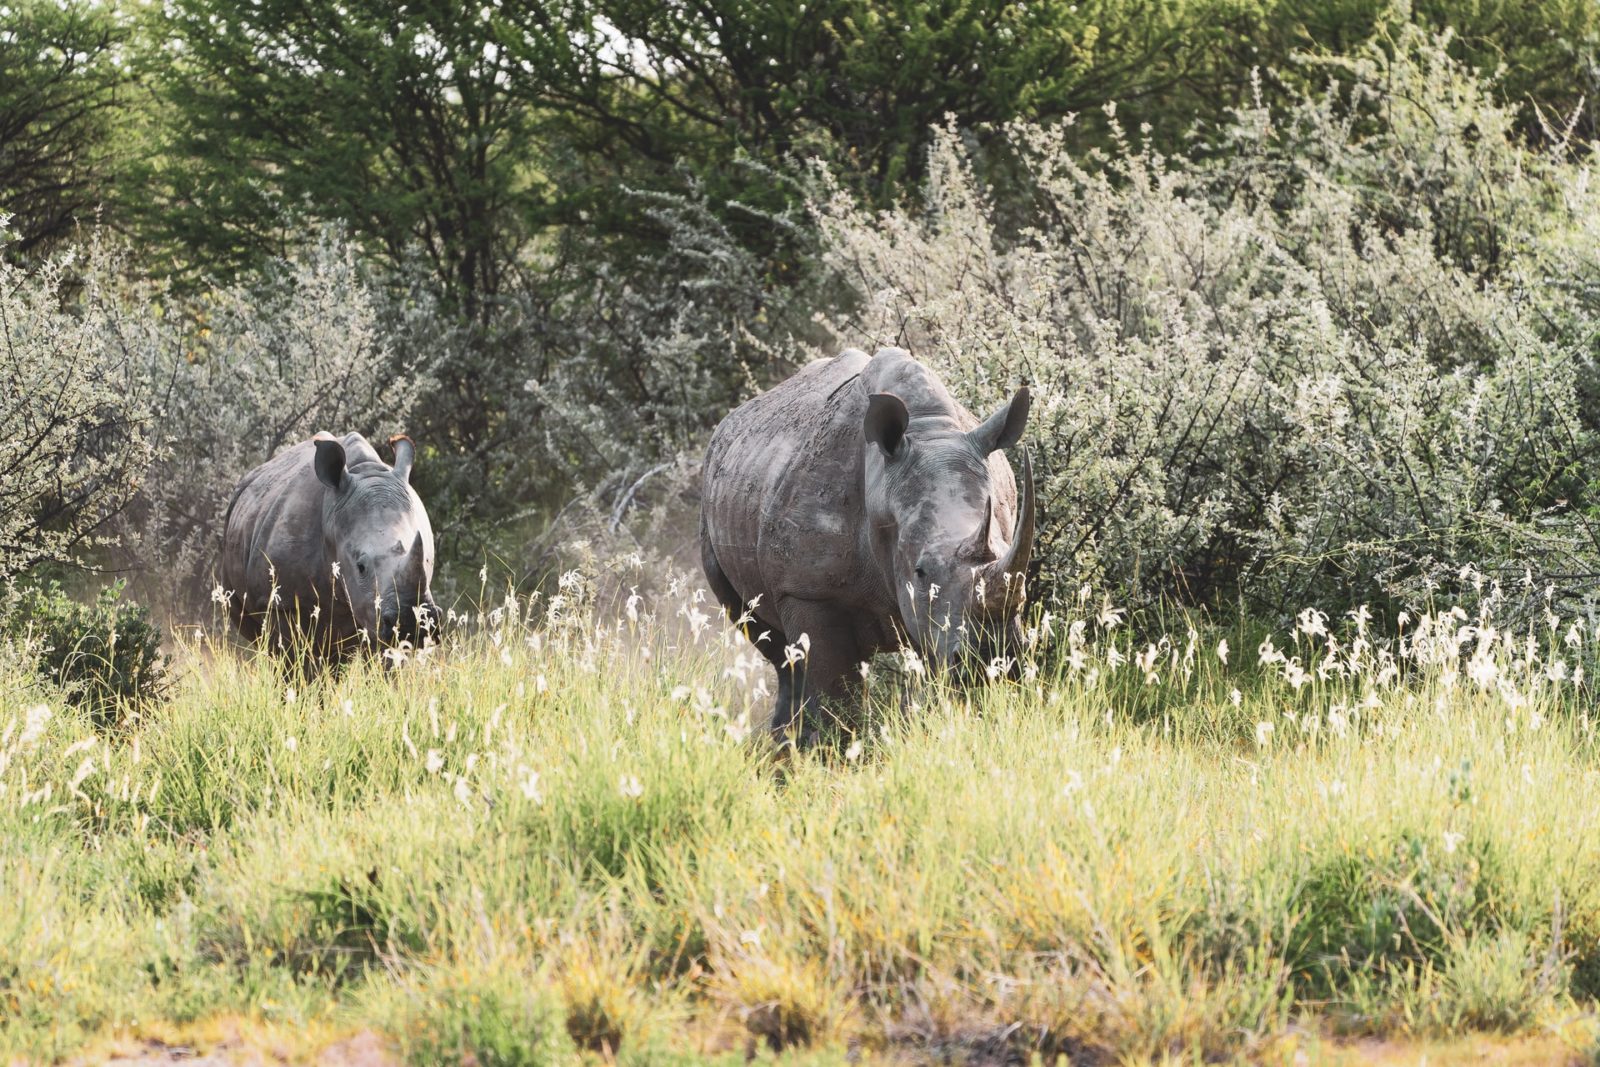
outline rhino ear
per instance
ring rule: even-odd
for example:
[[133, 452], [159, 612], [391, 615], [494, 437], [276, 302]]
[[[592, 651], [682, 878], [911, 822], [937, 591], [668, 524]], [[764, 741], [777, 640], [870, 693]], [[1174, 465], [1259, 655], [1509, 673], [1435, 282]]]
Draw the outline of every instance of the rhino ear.
[[315, 448], [314, 469], [319, 480], [328, 487], [336, 490], [340, 489], [345, 480], [346, 458], [345, 450], [340, 442], [328, 435], [319, 434], [314, 440]]
[[394, 454], [393, 470], [396, 475], [408, 483], [414, 457], [414, 445], [411, 439], [403, 434], [395, 434], [388, 440]]
[[863, 426], [865, 440], [878, 444], [887, 457], [893, 457], [899, 448], [909, 423], [909, 413], [903, 401], [895, 395], [886, 393], [876, 393], [870, 395]]
[[1025, 428], [1031, 403], [1030, 393], [1027, 386], [1021, 386], [1006, 406], [1001, 408], [968, 435], [979, 451], [986, 455], [1000, 449], [1007, 448], [1019, 442]]

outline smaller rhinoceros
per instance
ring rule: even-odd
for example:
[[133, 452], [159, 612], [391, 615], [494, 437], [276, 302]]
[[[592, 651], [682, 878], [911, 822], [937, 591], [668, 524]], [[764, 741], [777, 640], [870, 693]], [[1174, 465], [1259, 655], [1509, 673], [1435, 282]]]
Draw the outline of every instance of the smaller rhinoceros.
[[883, 349], [871, 358], [854, 349], [815, 363], [730, 413], [714, 431], [705, 460], [701, 519], [702, 563], [711, 588], [731, 617], [753, 620], [746, 633], [779, 672], [772, 730], [783, 733], [818, 697], [841, 695], [845, 681], [873, 654], [910, 644], [935, 665], [950, 665], [984, 647], [986, 633], [1017, 632], [1023, 581], [1034, 539], [1033, 486], [1029, 461], [1023, 456], [1021, 493], [1002, 451], [1020, 441], [1031, 402], [1025, 386], [982, 423], [951, 397], [935, 373], [901, 349]]
[[402, 435], [391, 438], [395, 466], [386, 465], [363, 436], [351, 432], [339, 440], [324, 432], [285, 450], [247, 474], [238, 485], [225, 517], [220, 577], [241, 634], [253, 640], [266, 632], [275, 651], [301, 650], [312, 659], [338, 659], [362, 647], [375, 648], [405, 641], [420, 645], [422, 637], [437, 630], [438, 612], [430, 591], [434, 559], [433, 535], [425, 507], [409, 481], [414, 454], [413, 441]]

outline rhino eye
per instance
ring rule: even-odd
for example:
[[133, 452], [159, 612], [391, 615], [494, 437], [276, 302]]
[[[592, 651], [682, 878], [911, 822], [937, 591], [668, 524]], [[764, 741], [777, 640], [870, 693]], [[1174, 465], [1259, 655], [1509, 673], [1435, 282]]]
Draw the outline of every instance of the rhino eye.
[[364, 578], [367, 574], [368, 568], [367, 564], [364, 560], [357, 562], [357, 569], [358, 575]]
[[927, 576], [923, 567], [917, 566], [915, 569], [915, 574], [918, 579], [926, 580]]

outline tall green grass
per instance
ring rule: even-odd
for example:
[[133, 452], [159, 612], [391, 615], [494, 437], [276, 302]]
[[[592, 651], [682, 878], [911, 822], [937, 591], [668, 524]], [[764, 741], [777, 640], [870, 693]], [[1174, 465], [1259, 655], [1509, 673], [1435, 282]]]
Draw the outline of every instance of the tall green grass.
[[458, 618], [446, 642], [388, 670], [373, 662], [307, 678], [252, 652], [202, 641], [182, 649], [171, 699], [132, 728], [103, 734], [48, 692], [15, 678], [0, 723], [0, 1021], [0, 1054], [49, 1061], [119, 1034], [237, 1014], [307, 1034], [372, 1025], [413, 1063], [531, 1064], [614, 1056], [636, 1063], [728, 1056], [1071, 1056], [1073, 1063], [1279, 1056], [1310, 1035], [1435, 1035], [1470, 1029], [1517, 1034], [1552, 1028], [1586, 1042], [1600, 984], [1600, 810], [1588, 686], [1573, 673], [1589, 659], [1587, 630], [1560, 621], [1501, 635], [1488, 616], [1441, 612], [1381, 634], [1366, 620], [1311, 616], [1270, 640], [1173, 621], [1168, 637], [1137, 637], [1094, 600], [1035, 619], [1018, 679], [967, 690], [875, 664], [865, 700], [808, 751], [776, 747], [762, 736], [764, 664], [692, 598], [595, 612], [574, 580], [559, 601]]

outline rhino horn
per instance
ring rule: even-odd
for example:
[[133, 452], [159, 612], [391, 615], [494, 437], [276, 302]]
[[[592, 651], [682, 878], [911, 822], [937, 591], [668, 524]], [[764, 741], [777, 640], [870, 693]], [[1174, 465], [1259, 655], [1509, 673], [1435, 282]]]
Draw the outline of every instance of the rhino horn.
[[982, 519], [977, 529], [959, 548], [959, 556], [969, 559], [982, 559], [987, 555], [992, 521], [992, 498], [986, 498]]
[[[991, 587], [1005, 590], [1005, 601], [1008, 607], [1021, 604], [1022, 577], [1025, 573], [1034, 543], [1034, 486], [1029, 453], [1024, 449], [1022, 457], [1022, 484], [1018, 511], [1010, 544], [1004, 556], [990, 566], [988, 579]], [[1014, 575], [1008, 585], [1006, 575]]]
[[426, 580], [425, 553], [422, 533], [420, 529], [416, 534], [409, 552], [404, 572], [404, 579], [408, 589], [420, 592], [425, 588]]
[[397, 434], [390, 437], [389, 442], [394, 454], [393, 470], [397, 476], [408, 483], [414, 457], [414, 444], [408, 436], [403, 434]]

